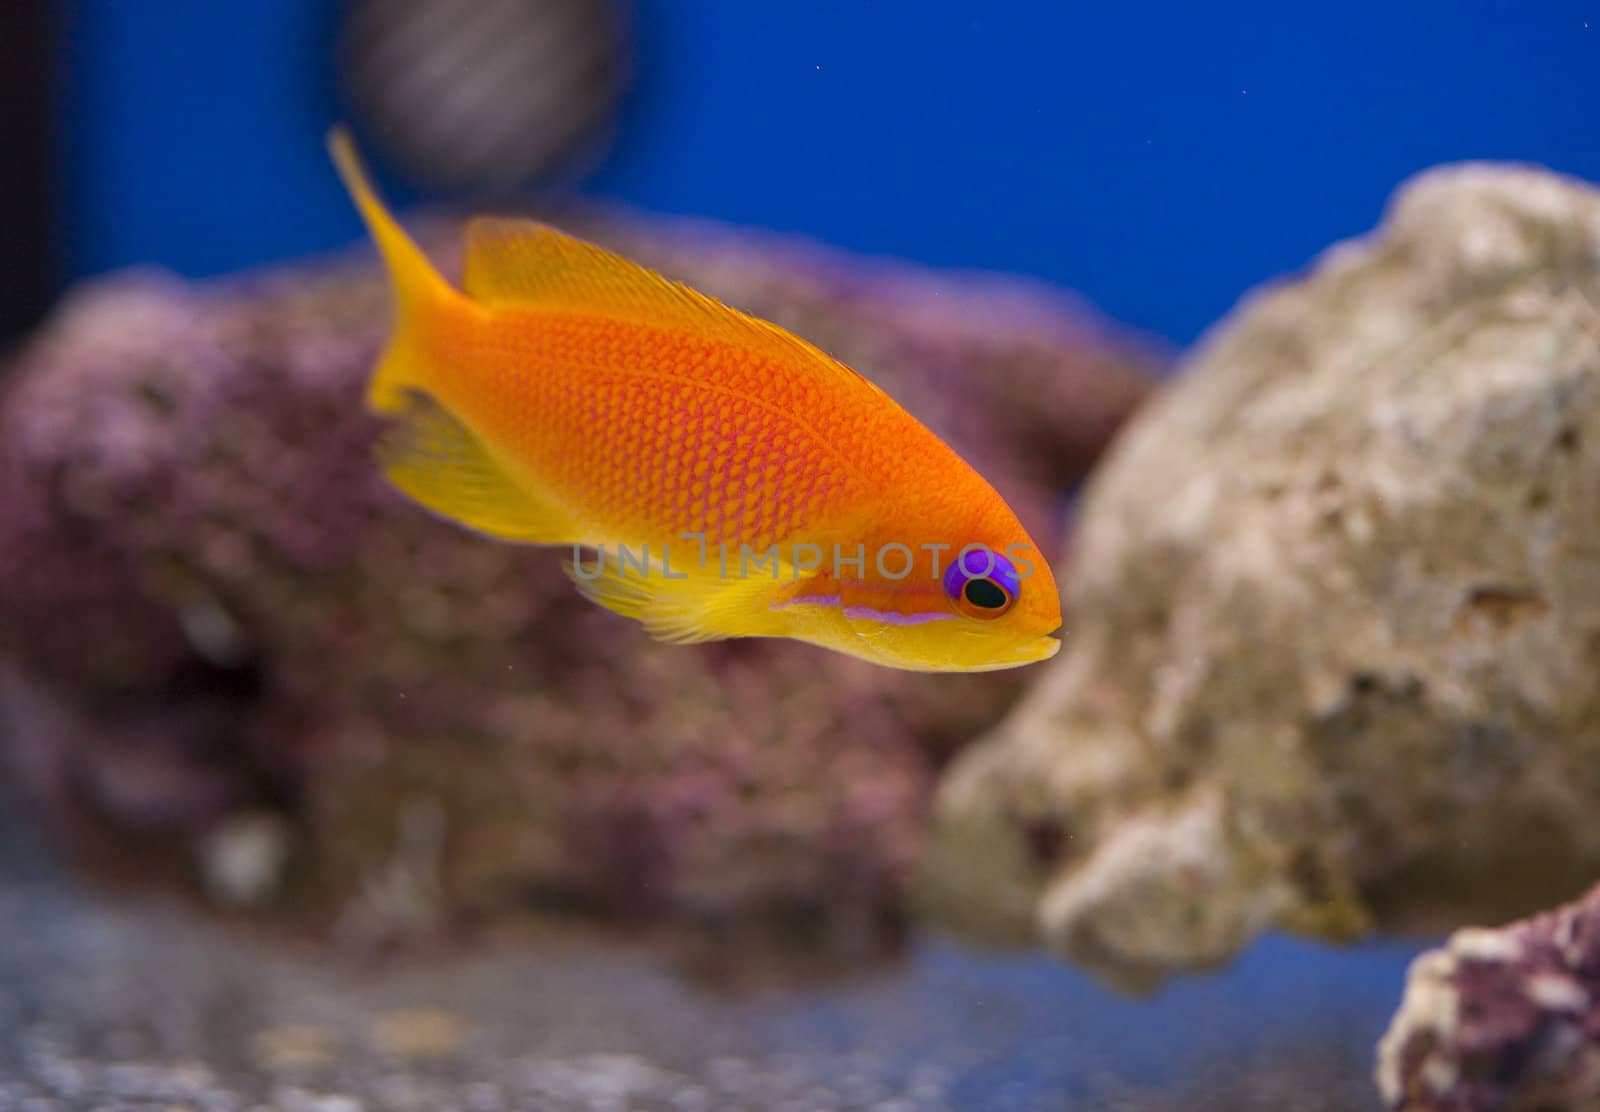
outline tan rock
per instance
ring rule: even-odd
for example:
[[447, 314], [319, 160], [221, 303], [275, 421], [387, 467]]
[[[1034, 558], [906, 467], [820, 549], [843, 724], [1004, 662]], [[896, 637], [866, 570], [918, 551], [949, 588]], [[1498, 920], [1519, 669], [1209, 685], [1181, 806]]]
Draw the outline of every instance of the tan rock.
[[1430, 172], [1403, 190], [1375, 235], [1330, 249], [1306, 275], [1252, 295], [1195, 353], [1181, 377], [1130, 426], [1091, 483], [1067, 577], [1068, 646], [1038, 689], [984, 743], [962, 755], [940, 790], [937, 843], [923, 886], [930, 904], [1013, 936], [1035, 936], [1118, 981], [1224, 960], [1257, 932], [1280, 927], [1324, 937], [1520, 914], [1575, 893], [1600, 867], [1600, 516], [1600, 193], [1538, 170], [1466, 165]]

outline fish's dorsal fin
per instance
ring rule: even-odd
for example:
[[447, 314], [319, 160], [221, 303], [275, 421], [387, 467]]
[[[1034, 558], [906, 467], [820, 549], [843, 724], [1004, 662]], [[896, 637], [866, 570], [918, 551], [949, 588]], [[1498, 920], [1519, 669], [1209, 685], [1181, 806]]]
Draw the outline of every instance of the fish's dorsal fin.
[[775, 358], [795, 360], [855, 379], [879, 389], [863, 376], [792, 333], [736, 309], [599, 246], [526, 218], [478, 217], [467, 223], [463, 289], [486, 306], [520, 305], [542, 309], [564, 309], [610, 315], [638, 323], [676, 329], [685, 328], [746, 346]]

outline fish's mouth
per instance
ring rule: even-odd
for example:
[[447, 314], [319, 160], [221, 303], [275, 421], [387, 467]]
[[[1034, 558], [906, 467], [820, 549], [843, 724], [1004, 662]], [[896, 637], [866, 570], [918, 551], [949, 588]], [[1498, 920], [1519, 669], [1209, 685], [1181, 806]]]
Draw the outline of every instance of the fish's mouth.
[[1024, 647], [1028, 654], [1027, 658], [1023, 663], [1032, 663], [1052, 658], [1062, 649], [1063, 643], [1058, 631], [1042, 638]]
[[1059, 636], [1060, 629], [1055, 632], [1018, 645], [1010, 651], [990, 664], [974, 670], [984, 671], [1008, 669], [1041, 662], [1052, 658], [1061, 650], [1063, 643]]

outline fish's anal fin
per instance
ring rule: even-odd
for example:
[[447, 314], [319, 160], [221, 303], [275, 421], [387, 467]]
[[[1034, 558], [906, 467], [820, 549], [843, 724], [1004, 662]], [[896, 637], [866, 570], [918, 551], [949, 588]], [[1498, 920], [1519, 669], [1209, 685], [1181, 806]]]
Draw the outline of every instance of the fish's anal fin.
[[571, 543], [578, 531], [567, 515], [512, 478], [472, 431], [424, 391], [409, 388], [393, 412], [394, 420], [378, 442], [377, 458], [389, 480], [424, 507], [478, 531], [504, 539], [535, 544]]
[[640, 622], [655, 640], [686, 644], [740, 637], [787, 635], [790, 623], [785, 615], [771, 606], [773, 598], [792, 582], [793, 568], [780, 563], [775, 578], [767, 565], [758, 573], [722, 577], [714, 567], [679, 579], [675, 570], [670, 579], [657, 561], [642, 572], [636, 567], [619, 568], [615, 550], [588, 553], [580, 567], [568, 561], [564, 568], [581, 593], [595, 604]]
[[786, 362], [806, 365], [823, 374], [839, 374], [872, 386], [862, 375], [779, 326], [742, 312], [601, 247], [530, 219], [477, 217], [467, 223], [463, 289], [486, 307], [507, 306], [608, 315], [633, 322], [723, 339]]

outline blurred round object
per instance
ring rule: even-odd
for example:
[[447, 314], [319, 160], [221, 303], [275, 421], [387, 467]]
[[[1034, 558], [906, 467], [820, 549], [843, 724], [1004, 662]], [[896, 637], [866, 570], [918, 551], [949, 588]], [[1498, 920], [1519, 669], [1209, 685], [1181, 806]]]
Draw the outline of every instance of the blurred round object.
[[352, 0], [341, 36], [342, 70], [356, 115], [373, 141], [413, 176], [437, 187], [505, 190], [525, 186], [564, 167], [597, 143], [618, 107], [627, 75], [627, 19], [620, 0]]

